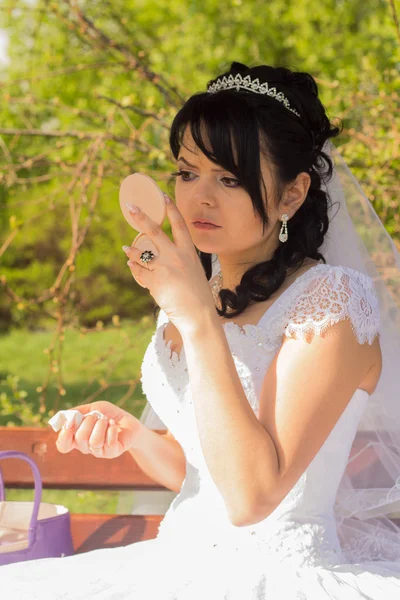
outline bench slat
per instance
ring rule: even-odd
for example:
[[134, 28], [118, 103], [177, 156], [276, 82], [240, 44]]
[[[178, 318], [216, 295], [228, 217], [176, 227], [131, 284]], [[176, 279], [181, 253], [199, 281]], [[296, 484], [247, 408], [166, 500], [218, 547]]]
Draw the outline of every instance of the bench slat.
[[[163, 490], [167, 489], [146, 475], [139, 467], [130, 454], [126, 452], [116, 459], [99, 459], [92, 456], [83, 454], [76, 449], [64, 455], [57, 450], [55, 443], [58, 434], [49, 428], [7, 427], [0, 427], [0, 451], [7, 450], [17, 450], [27, 454], [34, 459], [40, 470], [44, 489], [103, 490]], [[32, 472], [28, 464], [21, 460], [1, 460], [0, 465], [7, 486], [12, 488], [29, 489], [33, 486]], [[160, 434], [164, 430], [155, 430]]]
[[[0, 427], [0, 450], [16, 450], [24, 452], [34, 459], [40, 470], [44, 488], [52, 489], [113, 490], [167, 490], [143, 473], [129, 453], [125, 453], [116, 459], [97, 459], [90, 455], [84, 455], [77, 451], [61, 454], [54, 445], [58, 434], [49, 428]], [[77, 554], [101, 548], [108, 548], [126, 545], [155, 538], [157, 534], [159, 525], [165, 515], [125, 515], [103, 514], [71, 514], [71, 524], [74, 547]], [[32, 473], [28, 465], [22, 461], [16, 460], [0, 461], [5, 482], [8, 487], [29, 489], [33, 487]], [[391, 520], [400, 527], [400, 520], [397, 516]], [[160, 434], [165, 430], [155, 430]]]
[[74, 547], [77, 554], [100, 548], [111, 548], [130, 544], [155, 538], [157, 534], [159, 525], [164, 515], [151, 515], [141, 516], [137, 515], [77, 514], [71, 514], [71, 527]]

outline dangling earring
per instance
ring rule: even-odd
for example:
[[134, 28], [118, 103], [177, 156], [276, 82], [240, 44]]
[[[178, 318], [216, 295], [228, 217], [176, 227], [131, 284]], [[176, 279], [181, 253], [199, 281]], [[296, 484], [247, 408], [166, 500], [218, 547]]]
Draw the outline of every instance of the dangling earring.
[[289, 219], [289, 215], [285, 213], [286, 214], [283, 214], [281, 218], [282, 222], [282, 226], [279, 235], [279, 240], [282, 242], [286, 242], [288, 238], [287, 221]]

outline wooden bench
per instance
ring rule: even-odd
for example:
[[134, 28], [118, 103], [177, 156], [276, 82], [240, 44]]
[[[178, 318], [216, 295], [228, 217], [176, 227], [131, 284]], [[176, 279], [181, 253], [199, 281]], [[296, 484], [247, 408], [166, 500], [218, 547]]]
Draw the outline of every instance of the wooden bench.
[[[76, 450], [62, 455], [57, 449], [55, 443], [57, 435], [52, 429], [31, 427], [0, 427], [0, 450], [17, 450], [25, 453], [34, 459], [40, 470], [44, 489], [75, 490], [131, 490], [166, 491], [167, 489], [150, 478], [142, 471], [128, 452], [115, 459], [97, 459], [90, 455], [85, 455]], [[86, 552], [93, 549], [114, 547], [155, 538], [163, 515], [136, 515], [90, 514], [71, 514], [72, 535], [76, 553]], [[7, 488], [33, 489], [32, 473], [27, 463], [19, 460], [3, 460], [0, 464]], [[374, 459], [367, 451], [364, 456], [353, 461], [352, 468], [355, 473], [361, 472], [365, 462]], [[400, 514], [395, 513], [391, 520], [400, 527]], [[376, 484], [385, 488], [384, 479]], [[353, 447], [352, 452], [357, 453], [357, 448]], [[163, 434], [164, 430], [154, 430]]]
[[[142, 471], [128, 452], [115, 459], [99, 459], [92, 456], [83, 454], [76, 450], [63, 454], [58, 451], [55, 444], [58, 434], [50, 428], [26, 427], [0, 427], [0, 451], [9, 450], [17, 450], [25, 453], [35, 460], [41, 474], [43, 489], [74, 490], [145, 490], [154, 491], [167, 489], [150, 478]], [[110, 548], [155, 538], [163, 515], [126, 515], [104, 514], [71, 514], [71, 522], [73, 541], [76, 554], [99, 548]], [[33, 478], [31, 469], [25, 461], [12, 459], [0, 461], [0, 465], [7, 488], [33, 489]], [[158, 434], [165, 431], [156, 430]]]

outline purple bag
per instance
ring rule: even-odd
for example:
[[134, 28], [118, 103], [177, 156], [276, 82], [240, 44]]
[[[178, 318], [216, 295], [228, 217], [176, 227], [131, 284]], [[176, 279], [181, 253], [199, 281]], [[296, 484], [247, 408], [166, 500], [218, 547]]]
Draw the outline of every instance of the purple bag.
[[0, 460], [5, 458], [22, 459], [29, 463], [32, 468], [35, 486], [33, 502], [5, 501], [4, 481], [0, 470], [0, 566], [18, 562], [54, 557], [71, 556], [74, 552], [71, 530], [70, 513], [65, 506], [41, 502], [42, 494], [42, 485], [40, 472], [35, 462], [26, 453], [15, 451], [2, 451], [0, 455]]

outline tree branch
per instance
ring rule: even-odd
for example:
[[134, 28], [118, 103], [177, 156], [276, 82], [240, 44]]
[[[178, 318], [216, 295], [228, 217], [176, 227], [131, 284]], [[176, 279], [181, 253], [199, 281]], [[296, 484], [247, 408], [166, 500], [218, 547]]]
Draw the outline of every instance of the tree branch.
[[101, 137], [106, 140], [106, 139], [129, 145], [134, 141], [128, 137], [122, 137], [111, 134], [94, 132], [69, 131], [65, 132], [61, 131], [45, 131], [38, 129], [27, 129], [5, 128], [0, 128], [0, 135], [21, 136], [36, 136], [45, 137], [62, 138], [67, 137], [76, 138], [81, 140], [86, 139], [91, 140], [95, 140]]
[[[124, 57], [130, 69], [134, 69], [140, 76], [153, 84], [161, 93], [167, 102], [174, 106], [180, 105], [184, 98], [176, 88], [168, 84], [162, 75], [156, 73], [151, 70], [134, 56], [130, 50], [124, 44], [114, 41], [95, 25], [82, 11], [78, 6], [76, 0], [65, 0], [65, 3], [70, 7], [71, 11], [77, 18], [81, 26], [88, 37], [99, 44], [102, 49], [105, 47], [116, 50]], [[76, 27], [75, 23], [71, 20], [71, 24]]]

